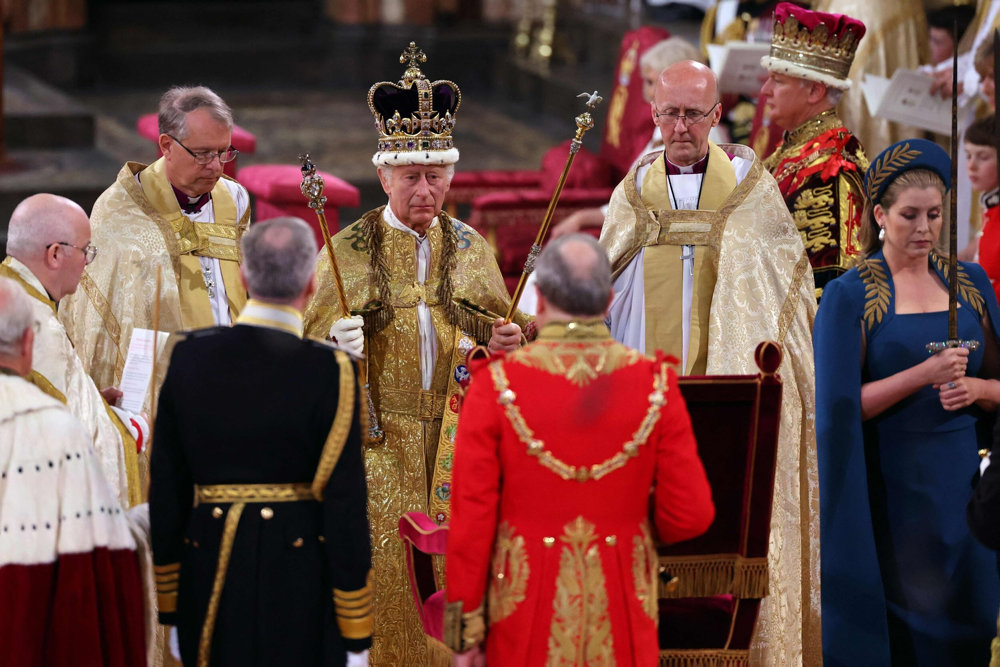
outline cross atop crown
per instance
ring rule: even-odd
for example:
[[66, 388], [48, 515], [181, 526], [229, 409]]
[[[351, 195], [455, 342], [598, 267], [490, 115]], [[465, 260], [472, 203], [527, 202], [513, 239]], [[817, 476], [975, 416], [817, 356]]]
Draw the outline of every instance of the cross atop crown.
[[401, 64], [407, 64], [407, 68], [403, 76], [403, 82], [409, 82], [424, 76], [418, 64], [427, 62], [427, 56], [420, 48], [416, 46], [415, 42], [411, 41], [406, 49], [401, 53], [399, 60]]

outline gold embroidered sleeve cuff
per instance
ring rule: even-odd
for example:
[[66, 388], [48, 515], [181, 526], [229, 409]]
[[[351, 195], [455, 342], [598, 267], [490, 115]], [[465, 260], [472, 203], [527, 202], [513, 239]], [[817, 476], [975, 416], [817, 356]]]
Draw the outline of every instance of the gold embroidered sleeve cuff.
[[167, 564], [169, 565], [154, 566], [155, 582], [157, 594], [158, 611], [161, 613], [176, 613], [178, 588], [180, 571], [180, 563]]
[[463, 613], [462, 608], [464, 604], [460, 601], [446, 603], [444, 615], [443, 639], [445, 644], [455, 652], [464, 652], [481, 643], [485, 638], [485, 629], [484, 608], [482, 604], [475, 610]]
[[372, 633], [372, 597], [370, 585], [371, 575], [369, 571], [368, 582], [363, 588], [352, 591], [344, 591], [334, 588], [333, 595], [337, 621], [341, 634], [345, 639], [364, 639], [370, 637]]

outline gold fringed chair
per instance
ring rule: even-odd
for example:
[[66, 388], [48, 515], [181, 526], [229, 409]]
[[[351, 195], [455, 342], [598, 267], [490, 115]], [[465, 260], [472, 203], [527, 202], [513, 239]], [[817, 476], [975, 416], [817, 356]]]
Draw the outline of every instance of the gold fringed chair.
[[768, 594], [767, 558], [782, 388], [776, 372], [781, 362], [781, 348], [774, 342], [763, 342], [756, 348], [755, 359], [761, 373], [755, 376], [712, 376], [680, 378], [680, 385], [691, 417], [698, 447], [712, 490], [716, 511], [715, 522], [703, 536], [673, 545], [659, 547], [661, 575], [659, 610], [660, 667], [748, 667], [748, 654], [761, 599]]

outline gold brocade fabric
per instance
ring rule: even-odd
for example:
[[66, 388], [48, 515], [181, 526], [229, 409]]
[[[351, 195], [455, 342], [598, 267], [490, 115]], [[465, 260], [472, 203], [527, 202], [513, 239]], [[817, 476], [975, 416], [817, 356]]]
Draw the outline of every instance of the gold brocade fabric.
[[[367, 215], [378, 215], [383, 258], [388, 269], [392, 319], [371, 331], [370, 323], [381, 306], [371, 261], [369, 239], [361, 232], [364, 217], [333, 237], [333, 247], [351, 311], [366, 314], [365, 338], [370, 392], [385, 438], [381, 443], [368, 446], [365, 453], [373, 550], [374, 630], [371, 664], [387, 666], [427, 664], [426, 643], [410, 590], [402, 543], [398, 537], [398, 521], [406, 511], [428, 512], [429, 485], [441, 428], [441, 416], [421, 417], [403, 401], [386, 402], [386, 397], [409, 393], [416, 395], [421, 391], [420, 348], [416, 305], [422, 299], [428, 305], [437, 341], [437, 354], [430, 391], [443, 396], [447, 389], [456, 327], [449, 322], [447, 305], [440, 302], [437, 289], [442, 277], [440, 262], [444, 237], [440, 224], [434, 224], [427, 232], [431, 248], [428, 277], [423, 286], [417, 283], [416, 238], [387, 225], [378, 210]], [[457, 237], [456, 263], [451, 272], [454, 296], [496, 313], [505, 313], [510, 300], [490, 247], [480, 235], [460, 221], [452, 221]], [[342, 316], [328, 256], [324, 248], [317, 258], [317, 291], [304, 313], [306, 334], [326, 339], [332, 324]], [[452, 408], [451, 397], [445, 397], [445, 411]]]
[[[710, 303], [706, 374], [753, 374], [759, 372], [752, 358], [756, 346], [766, 339], [780, 342], [784, 355], [779, 371], [784, 384], [769, 547], [770, 593], [762, 603], [752, 647], [751, 664], [786, 666], [821, 664], [818, 481], [814, 426], [815, 386], [811, 331], [816, 308], [812, 275], [801, 238], [775, 181], [748, 147], [730, 144], [722, 146], [727, 152], [754, 162], [749, 172], [718, 211], [711, 214], [719, 217], [716, 280]], [[660, 232], [655, 214], [626, 195], [626, 184], [636, 182], [634, 169], [613, 192], [600, 243], [607, 249], [616, 275], [646, 246], [655, 242]]]
[[[169, 214], [159, 213], [134, 178], [146, 165], [130, 162], [123, 167], [114, 183], [100, 196], [91, 213], [92, 241], [99, 249], [98, 258], [85, 269], [78, 291], [62, 300], [59, 314], [86, 368], [99, 387], [115, 385], [120, 381], [133, 327], [152, 329], [158, 270], [161, 276], [159, 307], [159, 331], [177, 332], [195, 325], [184, 319], [181, 299], [182, 255], [177, 233], [169, 221]], [[228, 288], [226, 293], [232, 292], [230, 308], [234, 320], [244, 299], [234, 300], [243, 291], [238, 282], [230, 283], [224, 265], [236, 262], [222, 261]], [[240, 236], [249, 224], [250, 212], [248, 207], [237, 222]], [[166, 371], [166, 358], [156, 368], [156, 387], [161, 383]]]
[[865, 73], [890, 78], [897, 69], [914, 69], [927, 60], [927, 32], [926, 15], [921, 0], [894, 0], [890, 2], [873, 2], [869, 0], [816, 0], [812, 5], [812, 10], [845, 14], [862, 21], [866, 27], [866, 33], [859, 43], [849, 75], [852, 85], [845, 93], [837, 109], [844, 123], [859, 140], [868, 155], [876, 155], [893, 143], [911, 137], [922, 136], [919, 129], [886, 120], [870, 115], [859, 83]]

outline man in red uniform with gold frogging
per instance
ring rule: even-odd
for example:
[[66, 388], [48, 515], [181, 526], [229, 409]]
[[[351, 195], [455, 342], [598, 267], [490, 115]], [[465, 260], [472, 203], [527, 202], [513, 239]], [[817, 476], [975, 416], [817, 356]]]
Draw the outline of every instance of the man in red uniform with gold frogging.
[[473, 369], [456, 441], [447, 576], [444, 642], [460, 653], [459, 662], [476, 662], [485, 635], [488, 665], [592, 664], [657, 665], [657, 558], [653, 537], [671, 543], [703, 534], [715, 517], [711, 494], [671, 362], [660, 353], [655, 360], [613, 341], [603, 321], [611, 296], [610, 264], [603, 250], [591, 237], [572, 235], [550, 242], [536, 264], [539, 336], [533, 344]]

